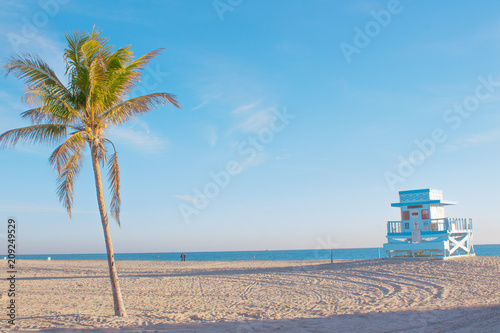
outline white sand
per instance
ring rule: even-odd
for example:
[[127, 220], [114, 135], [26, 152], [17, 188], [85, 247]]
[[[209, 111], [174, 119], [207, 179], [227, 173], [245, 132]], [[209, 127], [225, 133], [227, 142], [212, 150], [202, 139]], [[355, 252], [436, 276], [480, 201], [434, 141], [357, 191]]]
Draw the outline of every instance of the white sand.
[[[284, 332], [451, 332], [500, 332], [500, 257], [475, 257], [450, 260], [373, 260], [337, 261], [332, 265], [329, 261], [285, 262], [252, 261], [232, 262], [184, 262], [118, 261], [117, 265], [124, 299], [128, 314], [127, 319], [114, 316], [106, 261], [19, 261], [16, 285], [17, 322], [16, 329], [23, 331], [49, 330], [67, 332], [94, 329], [104, 332], [124, 330], [131, 332], [265, 332], [269, 331]], [[7, 283], [3, 278], [0, 283], [2, 331], [13, 329], [6, 323]]]

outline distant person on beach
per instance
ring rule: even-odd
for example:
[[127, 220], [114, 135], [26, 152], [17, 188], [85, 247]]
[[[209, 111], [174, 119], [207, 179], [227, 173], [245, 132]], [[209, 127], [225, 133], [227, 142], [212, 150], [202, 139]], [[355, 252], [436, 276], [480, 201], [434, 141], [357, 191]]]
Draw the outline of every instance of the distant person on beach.
[[183, 252], [181, 255], [181, 261], [186, 261], [186, 256]]

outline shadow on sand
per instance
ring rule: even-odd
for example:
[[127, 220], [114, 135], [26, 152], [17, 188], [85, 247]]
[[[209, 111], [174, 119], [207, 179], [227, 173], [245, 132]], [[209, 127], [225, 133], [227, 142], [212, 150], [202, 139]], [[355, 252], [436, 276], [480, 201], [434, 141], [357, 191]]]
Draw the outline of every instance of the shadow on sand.
[[[304, 261], [304, 264], [300, 265], [284, 267], [263, 267], [236, 269], [220, 269], [208, 270], [207, 266], [199, 269], [194, 268], [186, 272], [172, 272], [153, 274], [149, 273], [127, 274], [119, 274], [119, 278], [146, 278], [169, 277], [211, 276], [220, 275], [249, 275], [257, 273], [282, 273], [303, 271], [307, 272], [314, 271], [331, 271], [360, 268], [364, 268], [376, 266], [386, 266], [400, 263], [402, 259], [365, 259], [367, 260], [342, 261], [334, 261], [333, 265], [330, 262], [324, 263], [326, 260], [311, 263], [311, 261]], [[61, 276], [25, 277], [21, 277], [17, 280], [48, 280], [71, 279], [84, 279], [109, 278], [109, 275], [90, 275], [85, 275]], [[427, 260], [436, 260], [434, 259], [422, 259], [418, 262], [423, 262]]]
[[142, 326], [126, 326], [119, 329], [78, 329], [74, 330], [62, 329], [39, 330], [43, 332], [125, 332], [170, 332], [174, 333], [189, 332], [231, 332], [242, 333], [265, 332], [387, 332], [408, 332], [412, 333], [429, 332], [500, 332], [500, 306], [462, 308], [426, 311], [407, 311], [372, 313], [331, 316], [319, 318], [292, 319], [284, 320], [252, 320], [236, 322], [230, 322], [179, 324], [175, 325], [169, 324]]

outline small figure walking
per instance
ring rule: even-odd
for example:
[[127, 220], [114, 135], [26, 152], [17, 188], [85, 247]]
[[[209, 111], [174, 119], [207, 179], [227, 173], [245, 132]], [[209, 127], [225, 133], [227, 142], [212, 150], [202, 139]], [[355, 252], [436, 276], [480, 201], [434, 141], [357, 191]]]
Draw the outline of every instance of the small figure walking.
[[181, 261], [186, 261], [186, 256], [183, 252], [181, 255]]

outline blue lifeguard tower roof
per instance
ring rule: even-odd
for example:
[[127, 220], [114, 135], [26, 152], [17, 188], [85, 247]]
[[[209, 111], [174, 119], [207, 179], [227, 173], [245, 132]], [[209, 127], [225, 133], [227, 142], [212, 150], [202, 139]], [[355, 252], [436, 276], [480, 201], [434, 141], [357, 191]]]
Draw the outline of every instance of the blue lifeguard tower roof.
[[443, 199], [443, 194], [442, 190], [428, 189], [420, 189], [416, 190], [400, 191], [399, 194], [400, 198], [400, 202], [391, 204], [391, 207], [401, 207], [411, 205], [424, 205], [429, 204], [442, 206], [447, 205], [454, 205], [458, 203], [454, 201], [448, 201]]

